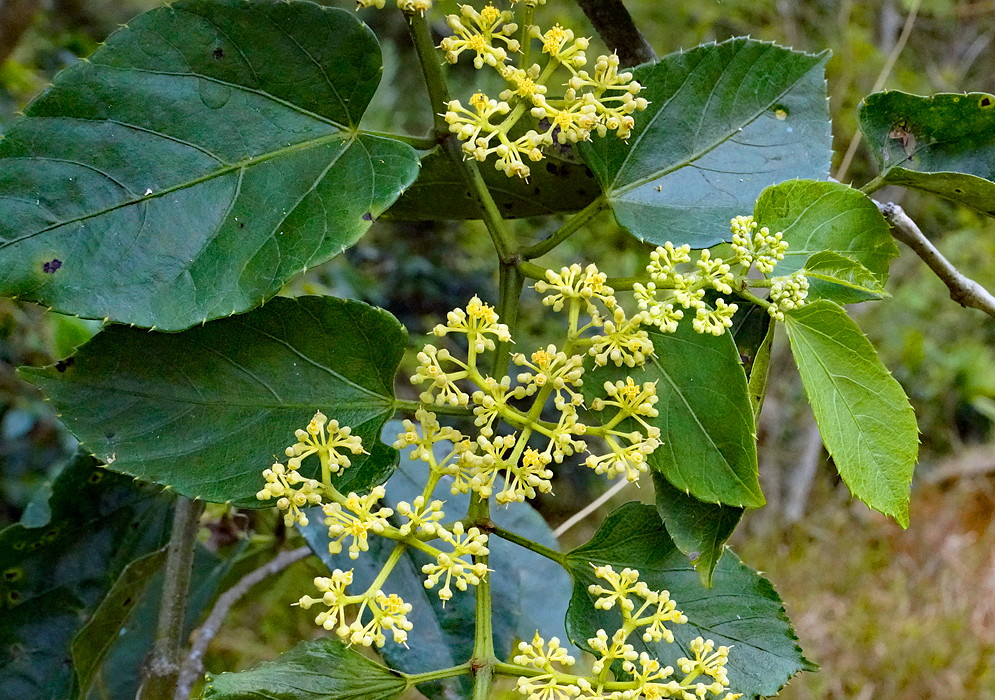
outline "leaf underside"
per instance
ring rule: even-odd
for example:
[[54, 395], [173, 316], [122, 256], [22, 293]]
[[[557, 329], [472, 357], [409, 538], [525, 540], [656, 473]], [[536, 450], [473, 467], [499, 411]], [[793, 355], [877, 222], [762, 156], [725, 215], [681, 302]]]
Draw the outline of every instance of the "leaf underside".
[[701, 249], [729, 239], [729, 219], [749, 212], [757, 196], [765, 187], [790, 178], [826, 178], [829, 169], [831, 137], [823, 69], [829, 52], [813, 56], [746, 38], [740, 38], [672, 54], [635, 71], [635, 77], [645, 88], [639, 95], [651, 103], [645, 111], [634, 113], [636, 125], [626, 144], [612, 134], [582, 145], [581, 152], [597, 176], [619, 223], [637, 238], [659, 245], [669, 241]]
[[414, 179], [418, 169], [417, 153], [404, 143], [358, 133], [357, 125], [381, 78], [381, 52], [372, 31], [347, 12], [306, 2], [250, 3], [239, 0], [186, 0], [145, 13], [117, 32], [87, 60], [68, 68], [7, 130], [0, 145], [0, 293], [38, 302], [65, 313], [171, 330], [250, 309], [277, 293], [289, 278], [351, 246]]

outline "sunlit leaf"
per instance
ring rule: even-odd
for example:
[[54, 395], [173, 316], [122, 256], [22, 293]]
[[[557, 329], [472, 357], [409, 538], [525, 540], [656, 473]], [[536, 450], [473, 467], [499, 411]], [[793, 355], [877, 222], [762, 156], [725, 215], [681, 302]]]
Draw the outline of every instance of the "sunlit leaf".
[[910, 484], [918, 450], [918, 431], [914, 412], [902, 388], [880, 361], [872, 345], [842, 308], [826, 299], [786, 314], [785, 323], [793, 354], [824, 442], [841, 476], [854, 495], [871, 507], [893, 517], [903, 528], [909, 525]]

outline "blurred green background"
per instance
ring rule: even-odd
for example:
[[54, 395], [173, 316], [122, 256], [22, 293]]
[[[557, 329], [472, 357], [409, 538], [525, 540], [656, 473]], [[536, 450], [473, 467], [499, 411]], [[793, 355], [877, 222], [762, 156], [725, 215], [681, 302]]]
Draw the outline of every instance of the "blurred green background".
[[[947, 289], [902, 245], [888, 287], [893, 299], [851, 310], [914, 403], [923, 443], [913, 489], [912, 525], [906, 532], [852, 500], [828, 463], [782, 336], [775, 348], [772, 386], [760, 424], [761, 477], [770, 505], [747, 516], [733, 542], [748, 564], [767, 572], [787, 604], [804, 649], [824, 670], [797, 678], [782, 694], [790, 698], [995, 698], [995, 442], [995, 321], [977, 311], [962, 309], [949, 299]], [[834, 173], [859, 187], [877, 173], [867, 152], [854, 142], [857, 103], [877, 85], [919, 94], [995, 90], [995, 1], [709, 0], [627, 0], [635, 20], [658, 54], [743, 34], [812, 52], [832, 49], [827, 76], [834, 135]], [[493, 254], [483, 228], [474, 223], [380, 223], [346, 254], [289, 285], [287, 294], [319, 292], [362, 299], [389, 309], [411, 330], [413, 343], [448, 311], [475, 294], [494, 299]], [[0, 300], [0, 526], [12, 523], [68, 457], [75, 444], [38, 392], [15, 376], [17, 365], [48, 365], [64, 357], [100, 327], [98, 323], [60, 316], [29, 305]], [[5, 0], [0, 3], [0, 130], [63, 68], [92, 52], [106, 35], [134, 15], [160, 3], [149, 0]], [[242, 667], [273, 656], [299, 638], [317, 633], [289, 605], [315, 571], [306, 561], [273, 580], [261, 599], [241, 604], [227, 631], [217, 638], [208, 667]], [[934, 197], [887, 187], [874, 198], [898, 202], [960, 271], [995, 290], [995, 222]], [[421, 87], [420, 75], [412, 70], [404, 18], [397, 12], [361, 11], [384, 44], [385, 76], [365, 123], [368, 128], [422, 134], [430, 122], [427, 99], [411, 98]], [[548, 266], [597, 260], [612, 275], [628, 275], [645, 264], [646, 250], [605, 216], [542, 261]], [[592, 499], [603, 483], [563, 476], [556, 487], [558, 498], [538, 504], [553, 524], [560, 522]], [[559, 21], [588, 36], [594, 32], [573, 2], [553, 0], [536, 16], [544, 27]], [[526, 292], [523, 346], [544, 341], [544, 311], [536, 296]], [[557, 228], [556, 220], [517, 221], [516, 232], [526, 240], [538, 240]], [[475, 75], [461, 64], [450, 73], [457, 93], [468, 89]], [[563, 535], [564, 547], [582, 542], [593, 530], [583, 524]], [[607, 506], [653, 495], [629, 487]], [[439, 38], [446, 27], [437, 12]], [[848, 149], [854, 157], [840, 168]]]

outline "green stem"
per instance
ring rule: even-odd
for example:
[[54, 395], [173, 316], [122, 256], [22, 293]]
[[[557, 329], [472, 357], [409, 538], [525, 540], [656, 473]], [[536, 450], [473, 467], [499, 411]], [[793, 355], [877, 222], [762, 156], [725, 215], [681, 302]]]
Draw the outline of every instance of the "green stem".
[[471, 671], [470, 663], [467, 662], [461, 665], [418, 674], [406, 674], [407, 687], [410, 688], [421, 683], [464, 675], [468, 675]]
[[616, 291], [631, 291], [636, 283], [646, 284], [649, 280], [644, 277], [630, 277], [626, 278], [609, 278], [606, 280], [606, 284]]
[[532, 37], [528, 34], [533, 22], [536, 8], [526, 4], [522, 19], [522, 28], [520, 40], [521, 50], [521, 57], [519, 61], [519, 68], [528, 72], [531, 52]]
[[[525, 279], [516, 265], [501, 263], [499, 273], [499, 298], [496, 310], [499, 316], [500, 321], [506, 324], [513, 339], [517, 329], [519, 303]], [[490, 372], [492, 377], [503, 377], [507, 369], [510, 355], [510, 343], [498, 340], [495, 346]]]
[[473, 417], [472, 409], [461, 406], [452, 406], [448, 404], [424, 404], [418, 401], [395, 399], [394, 404], [395, 411], [411, 415], [417, 412], [421, 407], [438, 415], [451, 415], [465, 417]]
[[144, 668], [144, 678], [137, 695], [138, 700], [173, 700], [181, 667], [180, 652], [184, 640], [183, 629], [186, 613], [187, 596], [191, 576], [194, 551], [201, 515], [204, 510], [204, 502], [179, 496], [176, 501], [163, 584], [155, 643], [151, 654]]
[[551, 236], [535, 245], [521, 251], [522, 259], [529, 260], [540, 257], [552, 250], [568, 238], [601, 212], [609, 208], [607, 198], [602, 194], [586, 207], [572, 216], [555, 232]]
[[511, 542], [536, 553], [566, 568], [566, 557], [561, 553], [537, 543], [529, 539], [515, 533], [499, 527], [492, 527], [490, 533], [505, 540]]
[[864, 193], [865, 195], [869, 195], [887, 184], [883, 175], [878, 175], [870, 181], [860, 188], [860, 192]]
[[517, 265], [519, 271], [526, 279], [541, 280], [545, 280], [546, 276], [547, 268], [535, 264], [524, 260], [520, 260]]
[[436, 147], [439, 143], [438, 139], [433, 135], [420, 137], [411, 135], [399, 134], [385, 132], [362, 130], [362, 134], [381, 137], [403, 142], [418, 150], [430, 150]]
[[449, 133], [449, 126], [445, 120], [445, 114], [450, 98], [432, 36], [429, 23], [425, 16], [419, 13], [405, 15], [408, 19], [408, 29], [418, 56], [429, 95], [433, 117], [434, 128], [437, 138], [441, 139]]
[[[474, 683], [473, 700], [490, 700], [493, 680], [493, 666], [497, 661], [493, 640], [492, 617], [492, 604], [490, 586], [490, 572], [476, 587], [476, 611], [474, 648], [470, 666], [474, 669]], [[477, 523], [490, 525], [489, 500], [473, 492], [467, 516]], [[486, 566], [488, 562], [488, 556], [474, 556], [475, 563], [482, 563]]]
[[769, 371], [772, 343], [777, 322], [772, 319], [769, 325], [767, 333], [757, 351], [753, 362], [749, 379], [749, 394], [756, 425], [758, 423], [766, 392]]

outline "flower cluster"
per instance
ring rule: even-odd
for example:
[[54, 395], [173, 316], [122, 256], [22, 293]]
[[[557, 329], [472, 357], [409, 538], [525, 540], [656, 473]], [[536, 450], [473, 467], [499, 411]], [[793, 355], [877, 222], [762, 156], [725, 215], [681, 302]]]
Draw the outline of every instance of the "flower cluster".
[[[313, 583], [322, 595], [319, 599], [305, 595], [297, 603], [306, 610], [316, 604], [322, 604], [328, 608], [316, 616], [315, 623], [330, 631], [334, 630], [337, 636], [351, 644], [381, 648], [386, 642], [385, 630], [390, 630], [394, 643], [405, 644], [408, 632], [414, 627], [406, 616], [413, 607], [395, 594], [386, 594], [378, 589], [356, 596], [349, 596], [345, 588], [353, 583], [352, 571], [345, 572], [336, 568], [330, 577], [316, 577]], [[359, 604], [360, 608], [352, 623], [347, 623], [346, 606]], [[362, 621], [368, 611], [371, 618], [366, 622]]]
[[[451, 100], [446, 107], [445, 119], [451, 131], [462, 141], [465, 156], [481, 161], [496, 154], [495, 167], [509, 176], [528, 178], [531, 171], [526, 161], [536, 162], [544, 157], [543, 150], [557, 143], [561, 145], [590, 139], [593, 133], [603, 138], [610, 131], [627, 140], [635, 124], [633, 113], [647, 109], [648, 101], [637, 96], [642, 88], [630, 72], [618, 72], [619, 60], [616, 54], [600, 56], [595, 64], [593, 75], [586, 71], [588, 40], [557, 24], [545, 32], [533, 24], [523, 28], [520, 40], [511, 37], [519, 30], [511, 11], [500, 11], [491, 3], [479, 11], [468, 5], [460, 5], [460, 15], [450, 14], [446, 20], [455, 35], [443, 39], [441, 46], [449, 63], [456, 63], [464, 52], [472, 52], [474, 66], [480, 70], [486, 65], [499, 72], [507, 86], [495, 100], [480, 92], [473, 95], [466, 107], [458, 100]], [[510, 55], [519, 53], [523, 42], [540, 41], [547, 65], [509, 65]], [[558, 67], [571, 74], [561, 98], [549, 98], [549, 83]], [[515, 138], [510, 133], [527, 113], [536, 121], [536, 127]]]
[[[683, 676], [679, 681], [672, 666], [661, 667], [659, 661], [646, 652], [638, 653], [628, 639], [641, 628], [643, 642], [674, 642], [674, 636], [668, 625], [687, 623], [687, 618], [678, 609], [667, 591], [656, 591], [640, 580], [638, 571], [627, 568], [618, 573], [610, 566], [594, 566], [595, 577], [603, 581], [589, 585], [588, 592], [596, 597], [594, 605], [597, 610], [610, 610], [617, 606], [622, 613], [622, 624], [611, 636], [602, 628], [586, 643], [596, 657], [589, 676], [574, 676], [553, 666], [570, 667], [575, 662], [554, 636], [547, 644], [537, 633], [531, 642], [520, 642], [514, 662], [539, 672], [519, 677], [517, 685], [519, 692], [531, 700], [541, 700], [577, 698], [581, 700], [633, 700], [641, 697], [649, 699], [674, 697], [683, 700], [701, 700], [709, 694], [716, 697], [725, 691], [724, 700], [735, 700], [740, 695], [727, 692], [729, 681], [726, 669], [729, 648], [699, 637], [690, 642], [695, 659], [681, 658], [676, 661]], [[612, 665], [619, 662], [630, 680], [609, 680]], [[703, 676], [712, 682], [702, 682]]]

